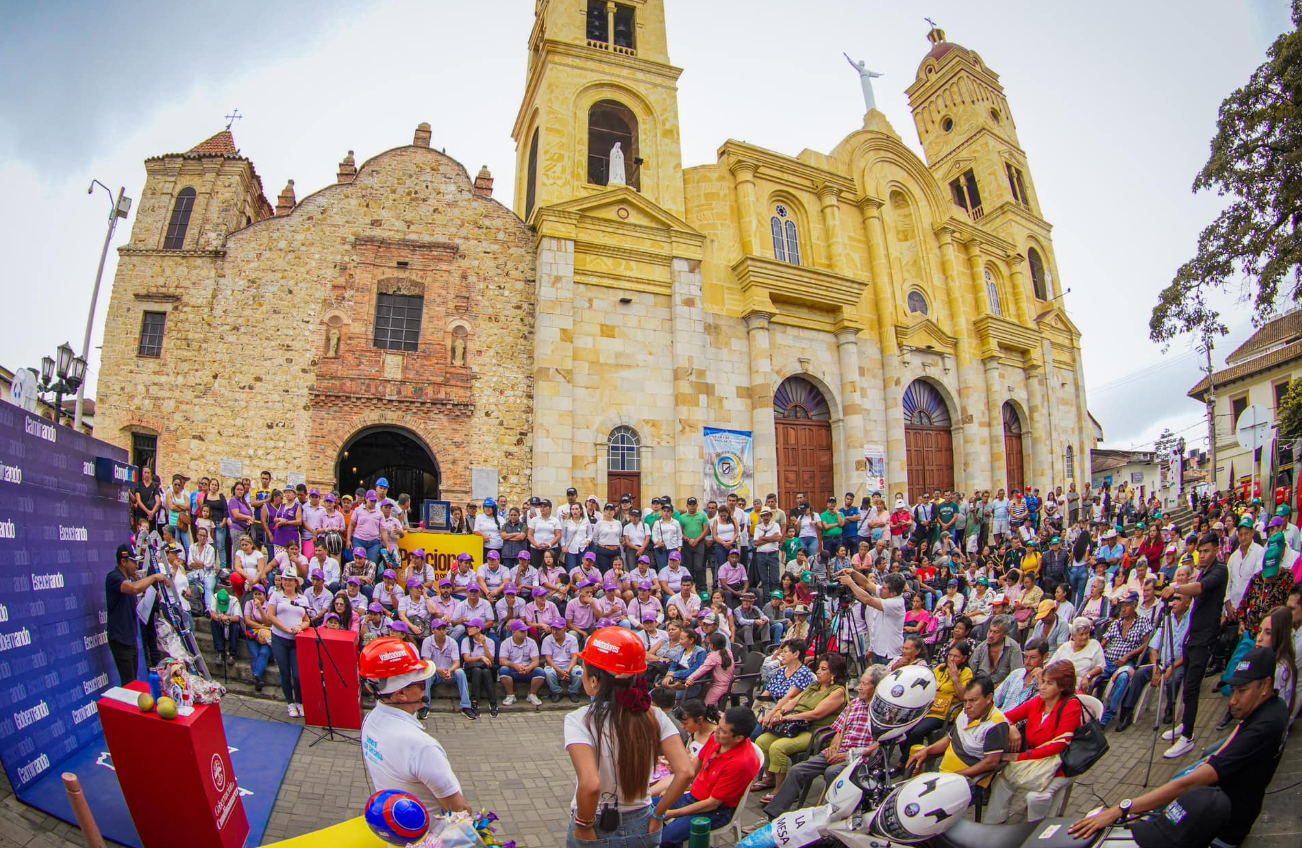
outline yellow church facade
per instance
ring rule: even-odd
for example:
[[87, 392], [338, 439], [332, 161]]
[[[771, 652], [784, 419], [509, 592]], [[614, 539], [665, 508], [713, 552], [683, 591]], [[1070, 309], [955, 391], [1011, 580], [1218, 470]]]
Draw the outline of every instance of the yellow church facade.
[[663, 0], [538, 0], [525, 92], [513, 132], [519, 148], [514, 207], [537, 236], [532, 485], [537, 493], [562, 490], [650, 496], [701, 491], [707, 427], [753, 434], [753, 493], [778, 492], [784, 505], [802, 491], [815, 503], [831, 494], [871, 494], [867, 457], [885, 451], [887, 492], [1083, 484], [1088, 476], [1090, 437], [1078, 331], [1065, 314], [1053, 243], [999, 76], [972, 51], [931, 30], [930, 46], [907, 93], [925, 161], [907, 148], [882, 113], [874, 109], [835, 149], [789, 155], [726, 140], [712, 164], [682, 167], [677, 104], [678, 69], [670, 63]]

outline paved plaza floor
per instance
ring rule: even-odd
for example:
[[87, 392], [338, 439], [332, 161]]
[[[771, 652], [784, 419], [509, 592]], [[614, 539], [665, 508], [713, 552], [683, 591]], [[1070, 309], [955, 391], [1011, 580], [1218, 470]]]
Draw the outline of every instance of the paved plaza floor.
[[[530, 848], [562, 847], [574, 783], [573, 773], [562, 743], [562, 723], [567, 711], [535, 711], [525, 704], [503, 709], [501, 718], [471, 722], [454, 712], [433, 713], [426, 727], [445, 746], [471, 804], [493, 810], [501, 817], [500, 834]], [[290, 765], [265, 835], [268, 842], [299, 835], [358, 815], [371, 791], [356, 743], [324, 741], [310, 748], [318, 733], [311, 728], [302, 735]], [[1068, 810], [1073, 815], [1099, 803], [1099, 795], [1111, 804], [1142, 793], [1152, 736], [1152, 707], [1143, 722], [1123, 733], [1108, 733], [1111, 748], [1104, 760], [1075, 783]], [[1262, 813], [1246, 845], [1252, 848], [1296, 848], [1302, 841], [1302, 786], [1293, 785], [1302, 781], [1302, 741], [1292, 740], [1276, 775]], [[77, 829], [18, 802], [5, 782], [0, 789], [0, 848], [53, 848], [85, 845]], [[232, 715], [288, 721], [282, 704], [230, 695], [223, 702], [223, 710]], [[1200, 712], [1199, 741], [1207, 745], [1221, 737], [1212, 730], [1227, 702], [1217, 694], [1205, 694]], [[1161, 758], [1161, 742], [1154, 755], [1150, 786], [1159, 784], [1193, 761], [1192, 755], [1174, 763]], [[751, 800], [748, 818], [756, 821], [761, 815], [757, 800]], [[816, 784], [810, 799], [818, 795], [820, 784]]]

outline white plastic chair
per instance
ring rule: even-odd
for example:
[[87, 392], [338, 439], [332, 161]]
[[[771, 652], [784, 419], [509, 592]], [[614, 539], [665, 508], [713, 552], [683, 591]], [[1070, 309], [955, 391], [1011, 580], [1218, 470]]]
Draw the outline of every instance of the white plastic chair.
[[729, 822], [724, 826], [711, 831], [711, 846], [716, 845], [719, 836], [728, 833], [733, 835], [732, 843], [740, 842], [743, 837], [741, 818], [746, 806], [753, 783], [757, 782], [764, 773], [766, 761], [764, 752], [755, 745], [753, 741], [749, 741], [756, 751], [759, 757], [760, 763], [757, 773], [752, 780], [747, 782], [747, 786]]

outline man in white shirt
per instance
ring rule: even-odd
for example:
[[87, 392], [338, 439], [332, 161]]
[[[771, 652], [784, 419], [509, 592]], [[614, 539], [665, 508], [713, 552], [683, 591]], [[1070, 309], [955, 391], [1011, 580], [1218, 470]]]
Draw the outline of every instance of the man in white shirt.
[[1284, 535], [1286, 545], [1295, 552], [1302, 553], [1302, 533], [1297, 524], [1292, 522], [1292, 508], [1287, 504], [1281, 504], [1276, 511], [1276, 516], [1284, 518], [1286, 523], [1281, 531]]
[[323, 573], [326, 587], [333, 593], [337, 593], [342, 587], [342, 574], [340, 564], [338, 560], [330, 556], [323, 545], [316, 548], [311, 565], [311, 569], [319, 569]]
[[842, 585], [848, 586], [859, 601], [879, 614], [867, 616], [869, 631], [869, 643], [872, 654], [872, 663], [888, 663], [901, 656], [903, 644], [903, 628], [906, 611], [902, 594], [905, 587], [904, 577], [897, 573], [888, 574], [883, 584], [879, 586], [871, 573], [867, 575], [853, 571], [845, 571], [839, 579]]
[[760, 509], [760, 520], [754, 531], [754, 546], [756, 561], [756, 569], [765, 593], [771, 592], [780, 588], [779, 548], [782, 538], [783, 531], [781, 526], [773, 520], [773, 509], [766, 505]]
[[1254, 542], [1254, 526], [1251, 518], [1246, 516], [1239, 523], [1236, 531], [1239, 543], [1231, 554], [1227, 563], [1229, 581], [1225, 597], [1225, 608], [1232, 616], [1241, 602], [1252, 576], [1262, 570], [1265, 548]]
[[371, 641], [362, 652], [360, 670], [368, 688], [376, 697], [376, 706], [366, 717], [362, 730], [362, 747], [365, 765], [372, 784], [377, 791], [392, 789], [412, 794], [431, 811], [471, 811], [443, 747], [427, 733], [415, 714], [424, 706], [425, 681], [437, 673], [434, 664], [419, 657], [414, 646], [393, 638], [381, 638]]

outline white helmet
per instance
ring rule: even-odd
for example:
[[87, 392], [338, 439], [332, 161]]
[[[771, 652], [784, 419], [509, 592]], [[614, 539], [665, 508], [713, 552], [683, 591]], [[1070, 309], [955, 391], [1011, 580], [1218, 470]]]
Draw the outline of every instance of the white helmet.
[[907, 665], [889, 674], [877, 685], [874, 696], [870, 704], [870, 725], [875, 742], [882, 743], [901, 738], [928, 713], [934, 702], [938, 687], [935, 675], [929, 667], [918, 665]]
[[895, 787], [877, 810], [870, 825], [871, 831], [892, 841], [906, 844], [924, 841], [944, 832], [958, 820], [971, 802], [970, 788], [967, 779], [956, 774], [937, 773], [921, 775]]

